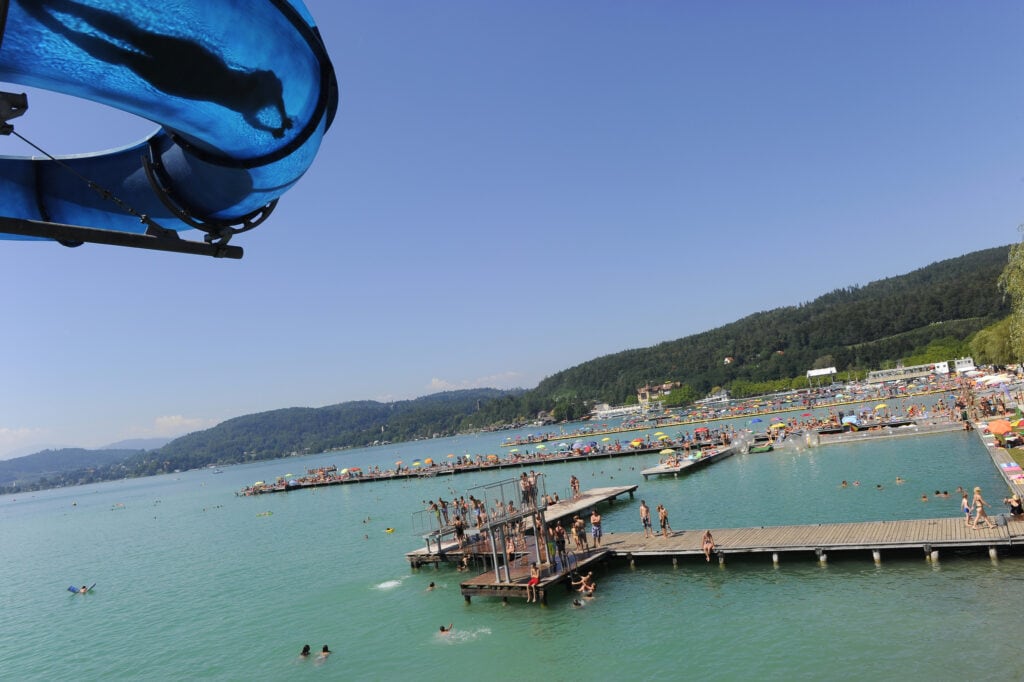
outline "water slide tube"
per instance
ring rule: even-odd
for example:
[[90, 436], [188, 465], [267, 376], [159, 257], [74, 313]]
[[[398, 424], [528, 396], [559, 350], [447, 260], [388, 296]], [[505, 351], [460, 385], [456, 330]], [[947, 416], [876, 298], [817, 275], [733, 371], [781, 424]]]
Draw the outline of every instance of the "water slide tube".
[[[140, 234], [153, 232], [138, 216], [146, 215], [170, 230], [203, 229], [207, 240], [223, 240], [258, 223], [310, 166], [337, 109], [338, 93], [334, 71], [311, 15], [299, 0], [0, 0], [0, 81], [46, 89], [99, 102], [153, 121], [160, 126], [149, 138], [122, 148], [57, 158], [0, 156], [0, 216]], [[24, 238], [1, 233], [0, 238]]]

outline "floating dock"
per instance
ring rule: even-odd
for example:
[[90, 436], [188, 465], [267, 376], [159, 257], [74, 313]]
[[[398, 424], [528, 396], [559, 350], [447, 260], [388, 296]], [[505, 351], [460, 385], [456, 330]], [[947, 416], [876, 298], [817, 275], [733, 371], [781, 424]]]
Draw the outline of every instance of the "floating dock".
[[[467, 541], [461, 549], [454, 537], [454, 527], [449, 525], [422, 535], [427, 546], [407, 553], [406, 557], [412, 567], [417, 568], [425, 564], [447, 562], [458, 563], [465, 557], [489, 556], [490, 551], [480, 537], [478, 528], [467, 528]], [[546, 522], [550, 525], [564, 518], [573, 516], [582, 511], [587, 511], [605, 502], [612, 503], [623, 494], [633, 497], [639, 485], [635, 485], [595, 488], [584, 491], [575, 499], [560, 500], [557, 504], [544, 507]]]
[[665, 476], [670, 475], [676, 477], [681, 473], [689, 473], [699, 468], [705, 467], [739, 452], [746, 452], [749, 446], [749, 434], [744, 434], [729, 445], [715, 449], [707, 454], [703, 454], [695, 459], [689, 459], [687, 455], [674, 455], [675, 463], [671, 464], [664, 462], [650, 468], [642, 470], [642, 474], [645, 480], [652, 476]]
[[[797, 559], [813, 558], [826, 563], [829, 554], [870, 554], [877, 564], [883, 551], [921, 551], [928, 559], [938, 560], [940, 550], [955, 551], [959, 550], [986, 551], [995, 558], [997, 550], [1024, 551], [1024, 522], [1012, 521], [991, 529], [980, 526], [976, 530], [966, 526], [963, 516], [948, 518], [806, 525], [711, 529], [716, 546], [714, 554], [717, 561], [724, 563], [726, 557], [747, 555], [770, 556], [774, 564], [779, 564], [781, 555], [791, 555]], [[641, 557], [672, 557], [703, 556], [701, 541], [703, 530], [685, 530], [664, 537], [644, 538], [642, 533], [624, 533], [606, 534], [603, 543], [613, 557], [635, 560]], [[997, 522], [997, 515], [992, 515], [993, 524]]]

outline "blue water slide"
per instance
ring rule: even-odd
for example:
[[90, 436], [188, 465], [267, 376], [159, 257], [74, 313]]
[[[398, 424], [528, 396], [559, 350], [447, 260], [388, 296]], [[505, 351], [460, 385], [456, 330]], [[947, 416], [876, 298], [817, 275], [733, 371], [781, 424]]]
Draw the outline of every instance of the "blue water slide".
[[[0, 80], [59, 92], [99, 102], [153, 121], [160, 126], [149, 138], [119, 149], [61, 157], [0, 157], [0, 216], [23, 221], [85, 226], [107, 231], [154, 235], [163, 230], [202, 229], [207, 242], [226, 242], [231, 235], [252, 227], [268, 215], [277, 201], [308, 169], [337, 110], [338, 94], [334, 71], [311, 15], [299, 0], [0, 0]], [[0, 222], [0, 233], [12, 223]]]

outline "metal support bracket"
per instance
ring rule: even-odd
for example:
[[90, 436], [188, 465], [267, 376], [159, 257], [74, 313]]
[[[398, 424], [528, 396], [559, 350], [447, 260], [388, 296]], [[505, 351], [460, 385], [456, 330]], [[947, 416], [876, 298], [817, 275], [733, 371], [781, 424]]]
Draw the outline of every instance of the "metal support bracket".
[[181, 239], [177, 232], [159, 226], [148, 221], [146, 233], [140, 234], [32, 220], [4, 217], [0, 217], [0, 233], [52, 239], [68, 246], [77, 246], [83, 243], [93, 243], [178, 253], [209, 256], [216, 258], [241, 259], [244, 253], [241, 247], [224, 244], [197, 242]]
[[24, 114], [28, 107], [27, 96], [25, 93], [13, 93], [0, 91], [0, 135], [10, 135], [14, 130], [14, 126], [9, 123], [10, 119], [16, 118]]

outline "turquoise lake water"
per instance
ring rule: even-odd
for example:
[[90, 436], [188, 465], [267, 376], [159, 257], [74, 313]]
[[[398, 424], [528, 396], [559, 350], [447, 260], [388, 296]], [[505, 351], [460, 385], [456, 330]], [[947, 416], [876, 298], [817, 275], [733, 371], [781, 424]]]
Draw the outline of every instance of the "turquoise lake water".
[[[460, 574], [449, 568], [411, 570], [403, 554], [422, 545], [410, 522], [425, 500], [465, 493], [473, 486], [519, 475], [515, 469], [416, 480], [343, 486], [244, 498], [233, 492], [253, 482], [324, 464], [364, 467], [465, 452], [496, 452], [506, 433], [446, 439], [228, 467], [218, 476], [207, 470], [0, 498], [0, 614], [0, 678], [16, 680], [203, 679], [245, 680], [320, 679], [450, 679], [454, 676], [500, 680], [536, 677], [551, 680], [672, 677], [715, 679], [1019, 679], [1016, 638], [1024, 584], [1024, 560], [946, 553], [935, 566], [921, 558], [884, 557], [880, 567], [865, 557], [831, 557], [828, 565], [792, 559], [773, 569], [769, 560], [730, 560], [726, 567], [695, 561], [609, 564], [596, 570], [598, 596], [578, 610], [556, 589], [547, 606], [478, 598], [466, 606], [458, 591]], [[920, 494], [980, 485], [997, 511], [1006, 489], [975, 433], [956, 433], [733, 457], [683, 478], [644, 481], [638, 471], [657, 462], [657, 454], [544, 466], [549, 491], [564, 494], [574, 473], [585, 487], [640, 483], [637, 497], [605, 508], [605, 533], [638, 530], [638, 500], [667, 505], [674, 529], [959, 516], [957, 496], [921, 503]], [[297, 659], [307, 642], [317, 652], [325, 642], [335, 653], [324, 661]], [[73, 596], [67, 586], [95, 583], [93, 594]], [[437, 635], [439, 624], [456, 623], [451, 636]], [[861, 482], [860, 487], [839, 488], [842, 479]]]

